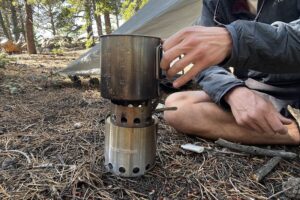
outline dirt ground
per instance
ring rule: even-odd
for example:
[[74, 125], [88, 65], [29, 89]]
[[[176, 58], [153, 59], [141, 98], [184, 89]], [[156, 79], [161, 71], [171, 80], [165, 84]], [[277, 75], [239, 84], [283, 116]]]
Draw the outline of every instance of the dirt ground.
[[[251, 175], [271, 158], [252, 156], [220, 147], [211, 142], [195, 137], [190, 137], [178, 134], [163, 121], [161, 114], [157, 115], [160, 120], [158, 134], [158, 144], [156, 166], [152, 171], [142, 177], [136, 178], [125, 178], [117, 177], [107, 172], [104, 167], [104, 125], [105, 117], [109, 112], [109, 101], [102, 99], [99, 90], [99, 85], [89, 83], [89, 78], [82, 79], [82, 84], [75, 84], [67, 77], [52, 75], [54, 71], [63, 67], [78, 56], [80, 52], [66, 52], [63, 56], [45, 55], [18, 55], [10, 56], [13, 60], [4, 68], [0, 68], [0, 199], [160, 199], [164, 200], [171, 199], [267, 199], [271, 197], [282, 199], [287, 199], [282, 192], [282, 183], [291, 177], [300, 177], [300, 160], [283, 160], [260, 184], [251, 179]], [[179, 146], [186, 143], [192, 143], [204, 146], [207, 150], [201, 154], [194, 153], [183, 150]], [[299, 154], [300, 147], [293, 147], [275, 146], [270, 148], [291, 151]]]

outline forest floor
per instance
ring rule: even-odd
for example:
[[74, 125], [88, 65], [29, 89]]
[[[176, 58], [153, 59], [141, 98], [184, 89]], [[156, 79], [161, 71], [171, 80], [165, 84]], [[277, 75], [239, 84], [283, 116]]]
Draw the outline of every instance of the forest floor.
[[[0, 68], [0, 199], [165, 199], [266, 199], [283, 190], [282, 185], [289, 177], [300, 177], [300, 165], [299, 158], [292, 160], [283, 160], [261, 183], [251, 180], [251, 174], [265, 164], [270, 158], [266, 157], [252, 156], [220, 147], [212, 142], [195, 137], [191, 137], [179, 134], [164, 122], [161, 114], [157, 115], [159, 121], [157, 155], [155, 168], [140, 178], [124, 178], [115, 176], [105, 171], [104, 164], [104, 129], [105, 117], [108, 113], [109, 101], [101, 98], [98, 84], [91, 84], [88, 78], [82, 79], [82, 84], [74, 84], [68, 77], [53, 75], [53, 71], [63, 68], [74, 59], [78, 57], [80, 52], [65, 52], [63, 56], [47, 55], [13, 55], [9, 64], [4, 68]], [[206, 151], [201, 154], [189, 152], [181, 149], [180, 144], [192, 143], [206, 147]], [[300, 147], [273, 146], [268, 148], [291, 151], [299, 154]], [[275, 198], [285, 199], [284, 194], [280, 193]]]

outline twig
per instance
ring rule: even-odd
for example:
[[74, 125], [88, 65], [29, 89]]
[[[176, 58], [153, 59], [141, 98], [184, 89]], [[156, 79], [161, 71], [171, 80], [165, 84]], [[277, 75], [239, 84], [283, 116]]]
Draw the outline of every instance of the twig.
[[31, 160], [27, 154], [21, 151], [17, 150], [0, 150], [0, 153], [3, 152], [5, 153], [6, 152], [10, 153], [8, 152], [13, 153], [18, 153], [24, 156], [25, 157], [26, 157], [28, 164], [31, 164], [32, 163]]
[[291, 187], [289, 187], [281, 191], [274, 194], [267, 198], [268, 200], [273, 198], [293, 188]]
[[249, 200], [253, 200], [253, 198], [247, 196], [240, 191], [233, 183], [230, 177], [229, 180], [229, 181], [232, 186], [236, 192], [242, 196], [246, 199]]
[[0, 193], [4, 194], [6, 197], [11, 198], [11, 197], [2, 186], [1, 184], [0, 186]]
[[48, 168], [63, 167], [68, 167], [73, 170], [76, 169], [76, 165], [72, 165], [58, 164], [48, 163], [44, 163], [46, 164], [36, 165], [38, 166], [33, 166], [34, 169], [41, 168]]
[[32, 127], [36, 125], [36, 123], [32, 123], [34, 124], [31, 124], [22, 129], [21, 132], [23, 132]]
[[177, 109], [177, 107], [166, 107], [162, 108], [159, 108], [154, 111], [156, 113], [167, 111], [176, 111]]
[[270, 159], [264, 166], [259, 169], [253, 174], [251, 175], [252, 179], [258, 182], [259, 182], [268, 174], [274, 169], [281, 160], [281, 157], [274, 157]]
[[263, 156], [280, 157], [289, 159], [293, 159], [297, 157], [297, 154], [292, 152], [281, 151], [277, 150], [272, 150], [260, 148], [259, 147], [243, 145], [230, 142], [223, 139], [218, 139], [215, 143], [221, 146], [232, 149], [247, 153], [251, 154], [252, 155], [259, 155]]

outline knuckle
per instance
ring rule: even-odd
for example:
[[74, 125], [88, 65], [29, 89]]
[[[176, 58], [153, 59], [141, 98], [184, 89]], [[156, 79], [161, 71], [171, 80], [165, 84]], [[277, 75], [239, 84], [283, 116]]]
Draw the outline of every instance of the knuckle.
[[166, 63], [170, 63], [172, 61], [171, 58], [171, 54], [170, 53], [166, 53], [163, 55], [163, 59]]
[[245, 121], [241, 118], [237, 118], [239, 119], [236, 119], [237, 124], [243, 126], [245, 125]]
[[187, 27], [183, 29], [182, 32], [184, 34], [188, 34], [192, 32], [193, 32], [193, 27]]
[[258, 113], [254, 111], [250, 111], [248, 114], [248, 116], [251, 120], [255, 120], [256, 121], [258, 117], [257, 114]]

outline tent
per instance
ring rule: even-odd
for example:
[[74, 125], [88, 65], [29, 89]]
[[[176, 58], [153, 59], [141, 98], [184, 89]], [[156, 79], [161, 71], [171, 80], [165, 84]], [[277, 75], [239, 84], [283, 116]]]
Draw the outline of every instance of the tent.
[[[134, 16], [112, 34], [137, 34], [142, 35], [155, 36], [163, 38], [167, 38], [179, 30], [185, 27], [190, 26], [196, 23], [199, 18], [202, 8], [202, 0], [149, 0], [149, 2]], [[69, 75], [91, 75], [100, 74], [100, 45], [98, 44], [92, 48], [81, 56], [76, 60], [70, 63], [68, 67], [60, 71], [58, 73]]]

